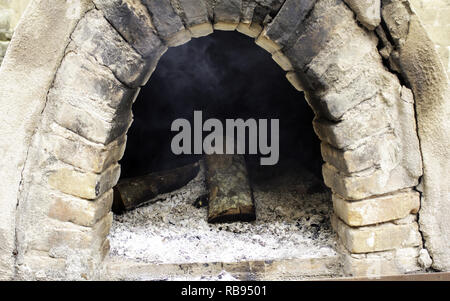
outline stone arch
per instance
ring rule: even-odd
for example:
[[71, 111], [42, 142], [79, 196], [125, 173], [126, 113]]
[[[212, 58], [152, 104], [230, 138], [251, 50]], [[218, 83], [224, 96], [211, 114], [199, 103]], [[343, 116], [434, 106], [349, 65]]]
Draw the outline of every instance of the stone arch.
[[[19, 276], [25, 278], [39, 278], [42, 273], [49, 278], [95, 278], [100, 264], [109, 249], [107, 237], [112, 218], [109, 210], [112, 200], [112, 189], [120, 175], [119, 160], [123, 154], [126, 142], [126, 132], [132, 121], [131, 107], [139, 90], [147, 81], [167, 47], [179, 45], [217, 30], [237, 30], [255, 39], [256, 43], [271, 53], [273, 58], [286, 72], [286, 76], [297, 89], [305, 92], [309, 104], [315, 112], [314, 128], [322, 143], [324, 183], [332, 189], [335, 214], [333, 225], [345, 247], [347, 271], [351, 274], [364, 274], [371, 268], [370, 263], [358, 271], [351, 253], [363, 254], [421, 246], [422, 240], [414, 217], [420, 207], [419, 193], [413, 190], [422, 175], [422, 162], [417, 134], [413, 95], [384, 64], [377, 48], [376, 34], [358, 24], [353, 13], [341, 0], [297, 1], [293, 0], [257, 2], [236, 0], [226, 1], [210, 1], [178, 0], [170, 1], [134, 0], [80, 1], [77, 14], [63, 34], [65, 46], [53, 71], [55, 75], [50, 82], [26, 153], [26, 160], [21, 173], [13, 243], [16, 255], [13, 263]], [[387, 272], [401, 269], [391, 260]], [[415, 249], [405, 257], [415, 259]], [[69, 9], [62, 5], [61, 12]]]

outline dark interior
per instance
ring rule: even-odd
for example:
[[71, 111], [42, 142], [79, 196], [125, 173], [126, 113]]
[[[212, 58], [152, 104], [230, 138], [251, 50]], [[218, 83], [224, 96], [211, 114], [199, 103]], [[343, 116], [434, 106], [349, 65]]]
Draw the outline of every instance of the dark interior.
[[169, 49], [161, 59], [157, 68], [146, 86], [142, 88], [141, 92], [133, 107], [134, 121], [129, 131], [126, 152], [121, 162], [123, 178], [138, 176], [151, 172], [165, 170], [181, 166], [200, 159], [200, 155], [174, 155], [170, 149], [171, 139], [176, 133], [170, 131], [171, 123], [178, 118], [185, 118], [192, 122], [194, 109], [203, 111], [203, 119], [216, 118], [223, 120], [227, 118], [280, 119], [280, 161], [276, 166], [259, 166], [259, 155], [249, 155], [245, 157], [251, 170], [266, 172], [268, 176], [274, 176], [279, 167], [304, 168], [321, 179], [322, 159], [320, 153], [320, 143], [312, 128], [312, 121], [314, 114], [301, 93], [295, 90], [285, 77], [285, 73], [271, 58], [270, 54], [257, 46], [252, 39], [235, 32], [217, 32], [209, 36], [193, 40], [185, 45]]

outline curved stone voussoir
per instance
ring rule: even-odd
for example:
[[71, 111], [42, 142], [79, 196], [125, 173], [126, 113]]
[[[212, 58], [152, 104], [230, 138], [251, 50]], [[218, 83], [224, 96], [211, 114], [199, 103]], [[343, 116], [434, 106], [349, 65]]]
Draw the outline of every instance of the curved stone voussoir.
[[69, 45], [68, 50], [58, 70], [50, 92], [57, 95], [73, 105], [81, 106], [85, 106], [96, 111], [101, 115], [111, 119], [119, 112], [127, 110], [131, 110], [131, 106], [137, 96], [139, 88], [132, 89], [125, 86], [116, 78], [109, 68], [100, 65], [88, 56], [77, 52]]
[[191, 38], [189, 31], [186, 30], [180, 17], [176, 13], [169, 0], [142, 0], [142, 2], [147, 8], [150, 14], [153, 24], [157, 30], [158, 33], [167, 44], [169, 46], [173, 47], [181, 45], [189, 41]]
[[210, 22], [206, 0], [172, 0], [172, 5], [175, 5], [175, 9], [180, 17], [181, 17], [185, 25], [190, 32], [192, 36], [196, 38], [208, 35], [213, 32], [213, 28]]
[[98, 63], [107, 67], [112, 71], [118, 80], [130, 87], [138, 87], [144, 85], [148, 80], [155, 66], [151, 61], [144, 60], [131, 45], [129, 45], [107, 21], [99, 10], [90, 10], [78, 24], [71, 37], [77, 48], [77, 49], [87, 53], [96, 59]]
[[305, 66], [322, 50], [329, 41], [333, 39], [334, 33], [339, 27], [346, 27], [357, 26], [352, 12], [340, 1], [318, 0], [309, 16], [306, 19], [298, 32], [298, 38], [294, 43], [292, 47], [283, 51], [293, 64], [296, 70], [304, 70]]
[[105, 17], [110, 23], [139, 54], [146, 59], [153, 60], [153, 67], [155, 67], [160, 58], [167, 48], [157, 35], [153, 26], [152, 21], [145, 6], [142, 5], [140, 1], [128, 0], [94, 0], [96, 7], [102, 11]]
[[268, 26], [263, 33], [265, 36], [283, 47], [289, 47], [293, 37], [298, 37], [299, 26], [303, 23], [304, 19], [313, 7], [316, 1], [314, 0], [286, 0], [276, 16]]
[[214, 9], [214, 29], [221, 30], [231, 30], [231, 31], [236, 29], [240, 21], [241, 14], [242, 0], [217, 0]]

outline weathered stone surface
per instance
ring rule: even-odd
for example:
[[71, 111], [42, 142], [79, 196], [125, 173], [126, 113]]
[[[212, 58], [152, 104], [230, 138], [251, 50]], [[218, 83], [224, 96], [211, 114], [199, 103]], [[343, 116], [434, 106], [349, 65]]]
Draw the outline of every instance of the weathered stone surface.
[[50, 193], [51, 199], [51, 203], [48, 214], [49, 217], [54, 218], [63, 222], [71, 222], [81, 226], [92, 226], [96, 223], [108, 213], [110, 212], [113, 200], [113, 190], [111, 189], [102, 195], [97, 199], [93, 201], [82, 199], [61, 193], [54, 192]]
[[281, 46], [264, 35], [264, 29], [255, 41], [256, 44], [270, 53], [273, 54], [281, 50]]
[[[107, 68], [89, 60], [88, 56], [75, 52], [73, 44], [68, 47], [68, 52], [64, 58], [56, 75], [51, 94], [56, 96], [75, 106], [87, 109], [89, 111], [93, 110], [98, 114], [106, 119], [111, 119], [116, 115], [131, 109], [131, 106], [137, 96], [139, 89], [132, 89], [128, 88], [115, 78], [112, 72]], [[79, 87], [83, 87], [82, 91]]]
[[359, 201], [348, 201], [335, 194], [333, 196], [333, 207], [336, 215], [349, 226], [362, 226], [369, 225], [400, 219], [406, 217], [411, 213], [417, 213], [420, 206], [420, 195], [417, 191], [407, 190], [384, 196], [375, 197]]
[[210, 23], [209, 20], [208, 11], [205, 0], [176, 0], [174, 1], [181, 11], [181, 16], [184, 22], [187, 26], [189, 28], [193, 26], [206, 23]]
[[413, 247], [421, 245], [421, 236], [419, 232], [417, 223], [405, 225], [397, 225], [390, 223], [386, 223], [377, 225], [354, 228], [347, 225], [337, 217], [333, 215], [331, 219], [333, 228], [338, 234], [341, 241], [349, 252], [354, 253], [365, 253], [382, 251], [402, 248]]
[[302, 83], [301, 82], [298, 76], [295, 72], [288, 72], [286, 75], [286, 77], [290, 83], [294, 86], [295, 89], [299, 91], [303, 91], [305, 90]]
[[356, 144], [360, 144], [361, 140], [377, 134], [381, 134], [387, 132], [392, 123], [388, 108], [377, 96], [358, 105], [346, 113], [342, 121], [336, 123], [327, 121], [327, 120], [315, 118], [313, 122], [314, 129], [319, 138], [324, 141], [339, 149], [346, 149]]
[[292, 71], [293, 69], [293, 67], [289, 60], [282, 52], [278, 51], [272, 55], [272, 59], [285, 71]]
[[333, 192], [338, 194], [347, 199], [352, 200], [359, 200], [378, 195], [380, 195], [415, 186], [418, 184], [418, 179], [409, 175], [405, 168], [399, 165], [391, 170], [372, 169], [350, 176], [341, 173], [335, 168], [326, 162], [322, 169], [325, 184], [332, 189]]
[[420, 140], [421, 153], [423, 157], [423, 197], [419, 223], [425, 240], [425, 244], [433, 259], [433, 267], [439, 270], [450, 270], [450, 228], [448, 222], [448, 218], [450, 210], [450, 179], [447, 175], [450, 168], [449, 152], [450, 146], [450, 120], [445, 116], [450, 116], [450, 108], [448, 101], [450, 95], [448, 77], [432, 42], [422, 26], [420, 21], [410, 8], [408, 2], [393, 0], [382, 2], [382, 17], [397, 46], [396, 55], [396, 63], [401, 70], [403, 76], [411, 86], [414, 93], [417, 116], [418, 133]]
[[260, 34], [263, 29], [261, 25], [254, 23], [249, 24], [239, 23], [239, 24], [236, 29], [239, 32], [248, 36], [252, 38], [257, 38]]
[[[131, 111], [124, 111], [110, 120], [105, 120], [91, 112], [84, 110], [63, 102], [60, 102], [55, 109], [56, 113], [54, 117], [55, 122], [61, 126], [74, 132], [90, 141], [103, 144], [107, 144], [114, 140], [125, 133], [131, 124], [132, 120], [132, 115]], [[60, 99], [56, 96], [51, 101], [57, 101]], [[53, 96], [50, 94], [49, 98]]]
[[281, 8], [278, 13], [273, 20], [267, 27], [263, 33], [266, 36], [270, 39], [283, 47], [289, 46], [289, 42], [293, 35], [298, 36], [299, 31], [300, 33], [299, 27], [304, 20], [307, 15], [313, 7], [315, 2], [314, 0], [286, 0]]
[[60, 191], [71, 195], [86, 199], [94, 200], [117, 184], [120, 174], [120, 166], [116, 164], [110, 167], [102, 173], [98, 174], [82, 172], [70, 167], [62, 168], [51, 173], [48, 179], [49, 184]]
[[109, 232], [112, 222], [113, 213], [109, 213], [91, 227], [80, 226], [69, 222], [64, 222], [54, 219], [49, 219], [45, 220], [45, 226], [42, 226], [40, 230], [40, 235], [30, 237], [29, 246], [30, 250], [37, 250], [49, 252], [51, 257], [60, 258], [66, 258], [72, 256], [73, 253], [79, 253], [79, 255], [86, 255], [98, 252], [107, 236]]
[[214, 9], [214, 28], [220, 29], [221, 23], [230, 24], [236, 24], [235, 29], [240, 22], [241, 8], [242, 4], [242, 0], [217, 0]]
[[257, 4], [255, 1], [251, 0], [242, 0], [241, 13], [240, 18], [240, 22], [247, 25], [251, 24], [253, 19], [254, 12], [257, 5]]
[[342, 172], [348, 174], [362, 171], [372, 167], [378, 167], [385, 170], [398, 163], [398, 159], [397, 159], [401, 145], [400, 139], [396, 137], [393, 133], [388, 133], [378, 136], [373, 136], [369, 138], [361, 145], [355, 148], [344, 151], [338, 149], [326, 143], [321, 143], [321, 148], [322, 158], [328, 163], [329, 163]]
[[122, 136], [105, 146], [102, 144], [93, 143], [87, 140], [82, 138], [71, 131], [61, 128], [55, 124], [51, 127], [55, 133], [54, 135], [49, 134], [44, 137], [44, 143], [49, 146], [49, 150], [53, 153], [56, 158], [61, 161], [90, 172], [100, 173], [113, 164], [119, 161], [122, 157], [124, 153], [126, 144], [126, 135]]
[[213, 33], [214, 31], [213, 27], [211, 23], [204, 23], [202, 24], [194, 25], [188, 28], [190, 32], [192, 37], [197, 38], [201, 37], [206, 36]]
[[151, 19], [146, 8], [142, 5], [140, 1], [128, 0], [94, 0], [96, 7], [102, 11], [105, 17], [111, 24], [132, 47], [146, 59], [151, 61], [150, 68], [154, 69], [160, 58], [167, 48], [161, 41], [155, 32], [155, 30], [152, 25]]
[[93, 56], [101, 64], [108, 67], [121, 82], [131, 87], [137, 87], [145, 84], [153, 71], [154, 66], [154, 62], [143, 59], [119, 34], [106, 20], [101, 12], [96, 10], [90, 10], [78, 24], [76, 29], [72, 34], [72, 39], [77, 47], [81, 50]]
[[178, 46], [183, 44], [189, 41], [191, 37], [189, 33], [185, 28], [180, 17], [176, 13], [169, 0], [143, 0], [142, 2], [146, 5], [150, 13], [153, 23], [157, 30], [159, 35], [164, 39], [169, 46]]
[[[48, 0], [46, 1], [32, 1], [19, 25], [15, 30], [15, 38], [11, 41], [8, 51], [0, 69], [0, 102], [2, 108], [0, 134], [1, 165], [0, 174], [3, 181], [3, 188], [0, 192], [0, 259], [0, 279], [10, 279], [14, 274], [14, 262], [15, 258], [12, 254], [16, 246], [16, 234], [21, 226], [16, 223], [16, 216], [19, 211], [17, 204], [21, 203], [20, 186], [24, 181], [23, 171], [32, 137], [40, 122], [48, 91], [54, 79], [56, 71], [64, 54], [65, 49], [70, 39], [70, 35], [79, 20], [92, 5], [91, 1], [70, 1]], [[24, 1], [11, 1], [12, 6]]]
[[381, 0], [368, 0], [364, 1], [354, 0], [344, 0], [350, 7], [355, 13], [357, 18], [364, 26], [370, 30], [372, 30], [380, 24], [381, 20]]
[[365, 254], [350, 254], [344, 251], [344, 259], [343, 268], [345, 276], [354, 277], [362, 277], [372, 279], [377, 279], [382, 276], [388, 276], [409, 273], [419, 271], [420, 267], [417, 262], [418, 250], [420, 248], [414, 247], [416, 248], [405, 248], [387, 251]]
[[329, 40], [332, 39], [334, 32], [339, 26], [352, 26], [355, 22], [353, 18], [353, 13], [341, 2], [326, 0], [317, 1], [311, 14], [304, 22], [304, 24], [298, 33], [299, 37], [295, 42], [291, 48], [284, 51], [293, 64], [296, 69], [301, 70], [321, 51]]

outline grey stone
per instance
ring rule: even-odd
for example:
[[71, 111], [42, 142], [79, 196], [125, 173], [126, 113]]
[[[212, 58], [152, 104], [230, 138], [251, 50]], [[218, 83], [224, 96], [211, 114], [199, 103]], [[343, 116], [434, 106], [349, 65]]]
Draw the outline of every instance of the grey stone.
[[298, 33], [299, 37], [295, 42], [291, 48], [284, 51], [286, 55], [291, 61], [295, 69], [302, 70], [324, 47], [329, 40], [333, 38], [333, 34], [338, 26], [354, 23], [353, 14], [342, 2], [339, 2], [327, 0], [320, 0], [315, 4], [314, 8], [308, 18], [304, 21], [304, 25]]
[[241, 23], [249, 24], [252, 23], [254, 12], [257, 5], [257, 4], [255, 1], [251, 0], [243, 0], [242, 3], [241, 13], [240, 20]]
[[297, 36], [298, 32], [299, 32], [298, 28], [302, 23], [307, 15], [311, 10], [315, 4], [315, 0], [286, 0], [278, 13], [273, 20], [267, 27], [265, 31], [265, 35], [269, 38], [283, 47], [288, 46], [288, 42], [293, 35]]
[[161, 41], [155, 32], [155, 30], [152, 26], [151, 19], [146, 8], [139, 2], [133, 2], [125, 0], [95, 0], [94, 3], [103, 13], [105, 17], [111, 24], [126, 40], [132, 46], [145, 58], [152, 61], [152, 67], [155, 67], [160, 58], [167, 48]]
[[184, 26], [180, 17], [176, 13], [169, 0], [143, 0], [142, 2], [146, 5], [148, 9], [152, 19], [153, 23], [157, 30], [159, 35], [167, 42], [169, 46], [177, 46], [182, 44], [190, 40], [190, 36], [186, 36], [186, 30]]
[[179, 6], [182, 12], [182, 16], [183, 20], [188, 27], [205, 23], [209, 23], [209, 19], [207, 6], [205, 1], [201, 0], [174, 0]]
[[225, 23], [239, 23], [240, 21], [241, 10], [242, 0], [218, 0], [214, 8], [214, 23], [224, 22]]
[[381, 8], [381, 0], [367, 0], [363, 1], [359, 0], [344, 0], [356, 14], [357, 18], [364, 26], [370, 30], [373, 30], [380, 24], [381, 20], [380, 12]]
[[95, 10], [90, 10], [79, 23], [72, 35], [72, 39], [77, 47], [81, 50], [93, 56], [101, 64], [108, 67], [121, 82], [131, 87], [137, 87], [145, 84], [153, 71], [154, 63], [144, 60], [119, 34], [106, 20], [100, 11]]

